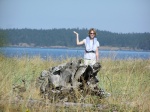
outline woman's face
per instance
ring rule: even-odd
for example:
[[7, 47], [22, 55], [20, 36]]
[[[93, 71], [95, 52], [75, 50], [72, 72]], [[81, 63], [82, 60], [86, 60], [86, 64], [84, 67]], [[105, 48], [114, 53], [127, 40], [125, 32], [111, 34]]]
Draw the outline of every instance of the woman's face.
[[95, 33], [92, 29], [90, 33], [90, 37], [92, 40], [95, 36]]

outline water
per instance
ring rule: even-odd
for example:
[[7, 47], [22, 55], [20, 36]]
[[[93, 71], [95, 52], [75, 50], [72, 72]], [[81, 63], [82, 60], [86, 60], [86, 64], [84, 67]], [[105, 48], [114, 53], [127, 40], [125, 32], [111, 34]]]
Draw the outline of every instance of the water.
[[[10, 47], [2, 47], [4, 48], [0, 48], [0, 51], [7, 57], [18, 57], [27, 56], [31, 57], [35, 56], [39, 56], [44, 59], [51, 57], [51, 58], [58, 59], [63, 59], [68, 57], [72, 57], [83, 58], [84, 53], [84, 49], [64, 49], [56, 48], [58, 49], [50, 48], [26, 48]], [[150, 52], [142, 51], [128, 51], [124, 50], [126, 51], [120, 50], [116, 51], [106, 50], [101, 50], [99, 51], [100, 55], [100, 58], [104, 58], [121, 59], [150, 59]]]

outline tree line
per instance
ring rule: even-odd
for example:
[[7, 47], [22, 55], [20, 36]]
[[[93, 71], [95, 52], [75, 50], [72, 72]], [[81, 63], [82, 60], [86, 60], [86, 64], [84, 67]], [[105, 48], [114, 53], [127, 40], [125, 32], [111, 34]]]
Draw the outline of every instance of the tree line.
[[[90, 30], [85, 28], [81, 29], [75, 28], [69, 29], [63, 28], [61, 29], [46, 29], [48, 30], [40, 29], [0, 29], [0, 46], [5, 45], [7, 46], [12, 45], [18, 45], [21, 43], [25, 43], [34, 47], [42, 47], [59, 46], [72, 47], [76, 47], [76, 38], [74, 33], [72, 32], [75, 31], [79, 33], [79, 39], [82, 40], [88, 36], [88, 30]], [[97, 38], [100, 43], [101, 46], [124, 47], [128, 47], [133, 49], [137, 49], [150, 50], [150, 33], [115, 33], [107, 31], [103, 31], [96, 29], [97, 34]]]

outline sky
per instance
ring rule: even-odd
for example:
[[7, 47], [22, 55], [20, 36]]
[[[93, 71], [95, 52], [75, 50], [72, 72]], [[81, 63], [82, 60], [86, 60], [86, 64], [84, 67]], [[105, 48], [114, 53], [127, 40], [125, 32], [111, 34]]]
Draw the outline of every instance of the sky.
[[49, 29], [58, 28], [56, 29], [63, 28], [80, 28], [78, 29], [87, 28], [93, 28], [105, 31], [107, 31], [119, 33], [139, 33], [150, 32], [150, 0], [0, 0], [0, 28], [5, 29], [15, 28], [20, 29], [24, 28], [37, 29]]

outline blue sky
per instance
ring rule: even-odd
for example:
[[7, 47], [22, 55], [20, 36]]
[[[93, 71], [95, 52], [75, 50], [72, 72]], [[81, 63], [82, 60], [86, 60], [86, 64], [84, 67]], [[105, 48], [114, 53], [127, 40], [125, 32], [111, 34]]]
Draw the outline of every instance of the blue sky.
[[139, 33], [150, 32], [150, 0], [90, 0], [92, 1], [86, 0], [0, 0], [0, 28], [5, 28], [3, 29], [12, 28], [20, 28], [41, 29], [64, 28], [81, 28], [79, 29], [86, 28], [95, 28], [100, 30], [104, 30], [113, 32], [122, 33], [133, 33], [131, 32]]

